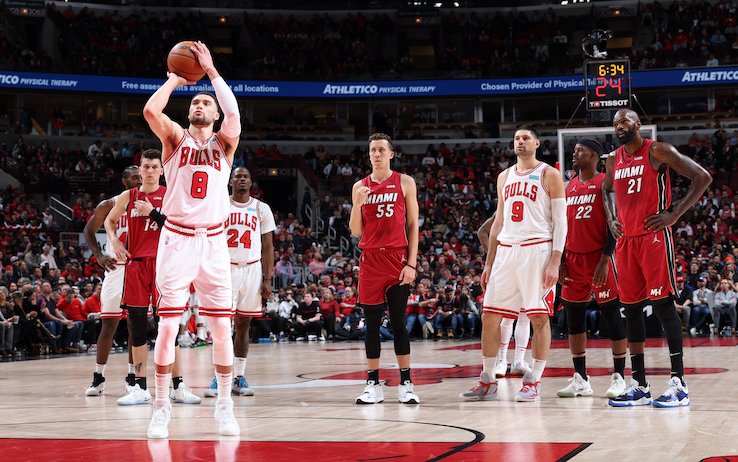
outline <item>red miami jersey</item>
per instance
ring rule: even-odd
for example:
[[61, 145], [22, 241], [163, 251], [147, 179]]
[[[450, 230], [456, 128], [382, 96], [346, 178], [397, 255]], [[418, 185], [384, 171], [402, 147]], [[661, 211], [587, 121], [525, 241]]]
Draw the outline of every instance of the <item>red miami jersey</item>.
[[361, 240], [358, 246], [363, 250], [373, 250], [407, 248], [408, 242], [406, 228], [406, 217], [405, 200], [401, 185], [401, 173], [394, 171], [390, 177], [381, 183], [373, 182], [370, 175], [362, 179], [362, 185], [370, 188], [371, 192], [367, 197], [362, 207], [362, 214], [363, 228]]
[[578, 175], [568, 183], [566, 194], [568, 231], [566, 245], [568, 251], [579, 253], [588, 253], [603, 250], [607, 239], [607, 220], [601, 190], [601, 186], [605, 176], [602, 172], [586, 183], [582, 183]]
[[650, 148], [654, 141], [650, 139], [644, 139], [642, 144], [635, 153], [631, 155], [627, 154], [623, 146], [617, 148], [615, 156], [615, 165], [613, 173], [615, 191], [617, 203], [618, 219], [623, 225], [622, 230], [625, 236], [639, 236], [651, 233], [645, 226], [644, 221], [648, 217], [668, 209], [671, 202], [671, 194], [669, 172], [668, 168], [662, 173], [655, 170], [652, 166], [650, 158]]
[[144, 193], [138, 188], [133, 188], [129, 190], [130, 197], [126, 214], [129, 226], [128, 237], [128, 251], [133, 258], [156, 257], [159, 237], [161, 229], [154, 219], [149, 216], [142, 215], [135, 209], [134, 204], [136, 200], [144, 200], [147, 198], [156, 211], [161, 211], [163, 201], [167, 188], [161, 185], [157, 190], [149, 194]]
[[193, 228], [205, 228], [221, 225], [227, 220], [230, 209], [228, 186], [231, 168], [225, 149], [215, 133], [201, 145], [185, 128], [184, 134], [171, 156], [164, 161], [164, 171], [168, 187], [162, 212], [172, 224]]

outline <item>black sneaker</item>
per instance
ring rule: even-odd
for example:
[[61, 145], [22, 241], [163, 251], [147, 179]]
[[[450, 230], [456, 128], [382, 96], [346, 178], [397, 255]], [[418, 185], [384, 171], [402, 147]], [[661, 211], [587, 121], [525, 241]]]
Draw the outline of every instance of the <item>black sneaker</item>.
[[208, 345], [207, 341], [199, 338], [191, 345], [189, 346], [192, 348], [205, 347]]
[[86, 390], [85, 395], [88, 396], [98, 396], [104, 393], [104, 388], [105, 377], [101, 374], [95, 372], [93, 375], [93, 381], [90, 387]]

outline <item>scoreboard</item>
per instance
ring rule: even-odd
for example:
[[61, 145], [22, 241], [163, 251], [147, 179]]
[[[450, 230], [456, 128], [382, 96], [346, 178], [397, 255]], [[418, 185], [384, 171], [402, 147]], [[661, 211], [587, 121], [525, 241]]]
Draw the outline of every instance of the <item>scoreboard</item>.
[[587, 108], [590, 111], [619, 109], [630, 105], [630, 59], [620, 59], [618, 60], [589, 60], [584, 63], [584, 74]]

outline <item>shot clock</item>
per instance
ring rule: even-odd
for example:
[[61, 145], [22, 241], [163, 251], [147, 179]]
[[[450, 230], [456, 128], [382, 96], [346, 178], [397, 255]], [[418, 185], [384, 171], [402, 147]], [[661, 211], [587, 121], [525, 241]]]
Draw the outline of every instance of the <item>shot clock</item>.
[[584, 63], [584, 72], [587, 107], [589, 111], [610, 110], [629, 106], [631, 94], [630, 89], [630, 62], [627, 58], [618, 60], [589, 60]]

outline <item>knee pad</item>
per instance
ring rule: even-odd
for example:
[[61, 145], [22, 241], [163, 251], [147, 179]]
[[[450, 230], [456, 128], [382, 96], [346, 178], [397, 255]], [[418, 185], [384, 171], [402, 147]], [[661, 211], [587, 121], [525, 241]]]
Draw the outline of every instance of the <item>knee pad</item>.
[[569, 327], [569, 334], [581, 334], [586, 332], [586, 309], [589, 303], [573, 303], [565, 301], [563, 303]]
[[611, 340], [616, 341], [621, 340], [626, 338], [626, 329], [619, 309], [620, 305], [619, 299], [614, 300], [600, 305], [600, 309], [602, 313], [602, 318], [609, 330]]
[[166, 316], [159, 319], [157, 340], [156, 342], [154, 356], [156, 365], [165, 366], [175, 363], [175, 343], [179, 328], [179, 317], [173, 316]]
[[213, 361], [215, 365], [226, 366], [233, 366], [233, 342], [231, 336], [231, 322], [229, 317], [211, 317], [210, 321], [211, 333], [213, 337]]
[[365, 326], [366, 330], [365, 335], [365, 342], [366, 354], [368, 359], [376, 359], [380, 357], [381, 348], [380, 343], [380, 328], [384, 305], [377, 305], [369, 307], [365, 310]]
[[128, 310], [128, 314], [130, 322], [130, 332], [132, 339], [132, 343], [134, 347], [146, 345], [147, 341], [147, 331], [148, 327], [147, 312], [146, 308], [140, 308], [131, 308]]
[[627, 333], [627, 340], [632, 343], [645, 342], [646, 337], [645, 328], [645, 321], [643, 313], [644, 302], [633, 304], [623, 304], [625, 310]]

